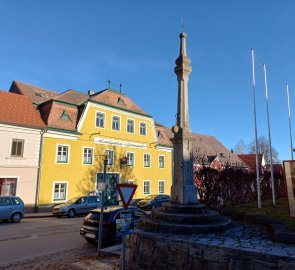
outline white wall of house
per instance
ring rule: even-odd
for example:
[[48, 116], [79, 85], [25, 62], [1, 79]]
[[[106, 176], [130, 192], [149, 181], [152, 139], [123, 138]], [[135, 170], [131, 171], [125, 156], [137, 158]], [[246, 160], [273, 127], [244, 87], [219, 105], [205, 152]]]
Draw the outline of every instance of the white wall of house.
[[[7, 178], [17, 178], [16, 195], [21, 197], [24, 201], [26, 205], [31, 205], [35, 204], [36, 188], [39, 160], [40, 138], [41, 138], [40, 131], [41, 130], [9, 125], [0, 124], [0, 179]], [[22, 156], [13, 157], [11, 156], [12, 144], [13, 139], [23, 140], [23, 152]]]

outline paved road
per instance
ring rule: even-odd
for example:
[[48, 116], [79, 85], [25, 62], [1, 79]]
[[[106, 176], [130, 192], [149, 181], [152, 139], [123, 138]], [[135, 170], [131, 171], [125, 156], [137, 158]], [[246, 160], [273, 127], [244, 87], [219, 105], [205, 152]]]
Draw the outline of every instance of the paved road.
[[6, 223], [0, 222], [0, 266], [10, 263], [26, 259], [30, 259], [35, 257], [71, 249], [87, 247], [89, 248], [89, 244], [78, 234], [82, 223], [83, 217], [77, 217], [72, 219], [66, 218], [56, 219], [58, 218], [44, 218], [24, 219], [18, 224], [13, 224], [9, 222]]

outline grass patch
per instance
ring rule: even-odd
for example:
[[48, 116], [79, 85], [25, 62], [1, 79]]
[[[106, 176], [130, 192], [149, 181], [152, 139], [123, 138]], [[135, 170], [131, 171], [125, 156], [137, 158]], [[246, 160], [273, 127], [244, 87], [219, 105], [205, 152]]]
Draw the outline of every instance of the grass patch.
[[249, 212], [263, 215], [281, 222], [286, 225], [290, 229], [295, 231], [295, 218], [289, 218], [289, 214], [287, 202], [285, 197], [281, 198], [276, 199], [276, 206], [273, 206], [272, 201], [273, 200], [263, 201], [262, 202], [262, 208], [258, 208], [257, 206], [257, 202], [253, 202], [239, 205], [240, 206], [231, 206], [226, 208], [225, 210], [234, 211], [232, 212], [238, 211]]

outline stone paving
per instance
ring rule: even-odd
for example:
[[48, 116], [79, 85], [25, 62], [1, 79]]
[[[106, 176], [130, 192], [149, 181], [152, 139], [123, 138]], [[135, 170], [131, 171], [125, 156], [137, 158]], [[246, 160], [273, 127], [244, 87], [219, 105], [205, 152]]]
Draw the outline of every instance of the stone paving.
[[[260, 226], [256, 225], [247, 224], [240, 222], [234, 221], [233, 226], [224, 232], [205, 234], [183, 235], [161, 234], [166, 239], [185, 241], [185, 242], [198, 243], [214, 247], [218, 247], [227, 248], [275, 256], [285, 257], [295, 261], [295, 245], [291, 245], [275, 242], [270, 239], [270, 235], [267, 230]], [[96, 249], [91, 248], [85, 249], [79, 248], [53, 254], [42, 256], [27, 260], [14, 263], [7, 265], [0, 265], [0, 270], [40, 270], [44, 269], [49, 270], [53, 269], [60, 270], [71, 269], [76, 270], [80, 269], [88, 270], [95, 269], [114, 270], [119, 269], [120, 260], [119, 255], [111, 255], [106, 258], [97, 259]]]
[[191, 236], [190, 239], [200, 243], [204, 243], [204, 244], [244, 250], [279, 256], [284, 257], [295, 258], [295, 245], [290, 245], [272, 241], [269, 234], [266, 229], [260, 226], [256, 225], [252, 225], [239, 222], [234, 222], [234, 225], [226, 231], [218, 233], [202, 234]]
[[[176, 235], [179, 240], [191, 241], [193, 243], [198, 243], [215, 246], [245, 250], [247, 251], [260, 252], [266, 254], [275, 255], [284, 257], [295, 258], [295, 245], [291, 245], [272, 241], [269, 232], [263, 227], [258, 225], [246, 224], [242, 222], [237, 221], [233, 221], [233, 224], [230, 228], [223, 232], [219, 232], [206, 234], [180, 235]], [[168, 238], [175, 239], [174, 235], [168, 234], [163, 234], [165, 238], [170, 239]]]
[[[150, 232], [139, 229], [128, 239], [126, 245], [127, 263], [128, 269], [135, 270], [152, 270], [157, 269], [166, 270], [188, 270], [192, 269], [221, 270], [295, 270], [295, 245], [274, 242], [271, 238], [271, 233], [261, 226], [249, 224], [237, 221], [233, 221], [232, 226], [227, 231], [212, 233], [204, 233], [185, 235], [166, 233]], [[153, 254], [158, 254], [158, 256], [153, 256], [153, 260], [145, 260], [145, 258]]]
[[75, 248], [67, 251], [59, 252], [52, 254], [45, 255], [4, 265], [0, 265], [0, 270], [62, 270], [103, 270], [118, 270], [120, 265], [120, 256], [115, 254], [106, 253], [98, 258], [97, 254], [97, 250], [93, 248]]

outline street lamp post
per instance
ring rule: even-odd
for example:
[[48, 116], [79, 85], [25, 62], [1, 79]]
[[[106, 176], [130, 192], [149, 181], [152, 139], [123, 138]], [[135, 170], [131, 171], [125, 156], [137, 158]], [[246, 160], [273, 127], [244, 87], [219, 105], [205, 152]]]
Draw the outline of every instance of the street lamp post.
[[263, 63], [264, 73], [265, 88], [266, 102], [267, 119], [268, 127], [269, 147], [270, 161], [271, 174], [272, 192], [272, 198], [274, 207], [276, 205], [275, 192], [274, 176], [273, 167], [272, 152], [271, 137], [270, 124], [269, 115], [268, 98], [268, 89], [266, 73], [266, 65], [264, 64]]
[[291, 156], [291, 160], [293, 160], [293, 152], [292, 137], [291, 123], [291, 119], [290, 106], [289, 91], [288, 84], [286, 84], [287, 99], [288, 103], [288, 114], [289, 126], [290, 142]]
[[106, 184], [106, 170], [108, 162], [108, 156], [106, 155], [104, 155], [104, 167], [103, 178], [104, 188], [102, 188], [101, 193], [101, 209], [100, 214], [99, 227], [98, 244], [98, 254], [100, 253], [102, 245], [102, 240], [103, 224], [103, 220], [104, 202], [104, 195]]
[[251, 49], [252, 61], [252, 93], [253, 97], [254, 115], [254, 133], [255, 145], [256, 161], [256, 165], [257, 183], [257, 194], [258, 208], [261, 208], [261, 200], [260, 181], [260, 175], [258, 155], [257, 142], [257, 133], [256, 114], [256, 108], [255, 89], [255, 77], [254, 58], [254, 51], [255, 50]]

